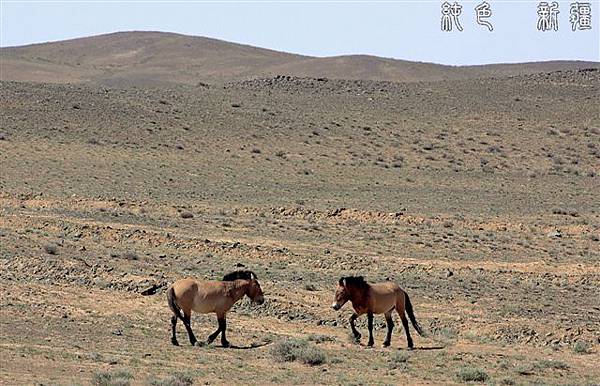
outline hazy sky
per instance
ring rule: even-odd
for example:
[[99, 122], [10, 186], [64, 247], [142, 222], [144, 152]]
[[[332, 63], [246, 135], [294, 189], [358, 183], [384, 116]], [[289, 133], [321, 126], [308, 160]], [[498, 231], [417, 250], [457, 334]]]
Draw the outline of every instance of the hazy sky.
[[569, 19], [570, 1], [559, 1], [559, 31], [540, 32], [536, 29], [538, 1], [513, 1], [488, 0], [492, 10], [491, 22], [494, 29], [491, 33], [486, 27], [476, 24], [474, 7], [482, 1], [457, 1], [463, 8], [459, 19], [464, 31], [441, 32], [441, 1], [324, 1], [320, 2], [300, 1], [213, 2], [191, 1], [23, 1], [1, 0], [1, 46], [11, 46], [58, 40], [125, 30], [158, 30], [210, 37], [284, 51], [317, 56], [326, 56], [348, 54], [368, 54], [394, 58], [450, 64], [473, 64], [551, 60], [555, 59], [600, 61], [600, 0], [589, 1], [592, 9], [591, 30], [572, 31]]

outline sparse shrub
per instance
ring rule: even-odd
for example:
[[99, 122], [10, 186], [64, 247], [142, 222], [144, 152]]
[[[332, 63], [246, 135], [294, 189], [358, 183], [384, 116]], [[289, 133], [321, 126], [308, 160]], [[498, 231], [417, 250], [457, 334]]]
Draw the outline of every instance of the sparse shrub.
[[284, 340], [276, 343], [270, 350], [271, 355], [277, 360], [281, 362], [291, 362], [296, 360], [298, 353], [305, 344], [305, 342], [297, 340]]
[[317, 287], [313, 284], [311, 283], [307, 283], [304, 287], [305, 290], [310, 291], [317, 291]]
[[464, 382], [484, 382], [490, 377], [482, 370], [477, 368], [467, 367], [462, 367], [457, 374], [457, 380]]
[[489, 342], [489, 340], [486, 336], [478, 335], [476, 332], [472, 331], [467, 331], [461, 335], [463, 336], [463, 337], [471, 341], [477, 342], [480, 343], [485, 343]]
[[511, 378], [504, 378], [500, 380], [499, 383], [503, 385], [514, 385], [515, 383], [515, 381]]
[[54, 244], [49, 243], [44, 245], [43, 248], [45, 252], [51, 255], [56, 255], [58, 252], [58, 246]]
[[330, 342], [334, 342], [336, 338], [327, 335], [319, 334], [310, 334], [307, 339], [310, 341], [317, 343]]
[[390, 356], [389, 363], [389, 368], [391, 369], [395, 369], [403, 366], [407, 363], [410, 356], [407, 352], [403, 351], [396, 351]]
[[520, 375], [532, 375], [534, 372], [534, 367], [533, 365], [529, 363], [524, 363], [526, 364], [522, 364], [515, 367], [515, 371]]
[[306, 364], [313, 365], [319, 365], [325, 362], [326, 358], [325, 353], [317, 347], [304, 340], [292, 339], [277, 342], [270, 350], [270, 353], [277, 361], [284, 362], [300, 361]]
[[129, 371], [123, 369], [119, 370], [109, 371], [104, 371], [95, 373], [90, 383], [95, 386], [126, 386], [130, 385], [130, 382], [133, 377]]
[[251, 150], [251, 153], [256, 154], [260, 154], [261, 152], [261, 150], [257, 148], [255, 148]]
[[436, 338], [444, 340], [452, 340], [456, 338], [457, 334], [455, 330], [451, 328], [447, 327], [441, 327], [443, 328], [438, 328], [433, 331], [433, 335], [437, 337]]
[[149, 380], [149, 384], [152, 386], [189, 386], [193, 385], [195, 377], [188, 372], [175, 372], [165, 378]]
[[91, 352], [87, 354], [88, 359], [92, 360], [93, 361], [98, 362], [102, 361], [102, 356], [100, 353], [96, 352]]
[[544, 369], [549, 368], [560, 370], [565, 370], [569, 369], [570, 366], [566, 363], [561, 361], [553, 360], [543, 360], [536, 363], [535, 367], [540, 369]]
[[138, 260], [138, 257], [136, 253], [134, 252], [129, 251], [122, 254], [122, 256], [124, 259], [131, 260]]
[[309, 345], [303, 349], [300, 353], [299, 359], [304, 363], [312, 366], [319, 365], [324, 363], [326, 359], [325, 353], [317, 347], [312, 345]]
[[582, 340], [578, 340], [573, 346], [573, 350], [575, 353], [582, 354], [588, 354], [590, 351], [590, 344], [586, 341]]
[[507, 360], [503, 359], [497, 363], [497, 368], [503, 370], [507, 370], [509, 369], [511, 365], [510, 364]]

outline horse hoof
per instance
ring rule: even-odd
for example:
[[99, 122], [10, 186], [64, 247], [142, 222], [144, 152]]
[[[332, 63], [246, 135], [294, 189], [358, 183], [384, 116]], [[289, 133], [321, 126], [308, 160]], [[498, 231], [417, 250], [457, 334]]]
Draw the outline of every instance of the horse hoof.
[[372, 348], [374, 346], [374, 342], [368, 342], [367, 347]]
[[228, 341], [226, 342], [222, 342], [222, 347], [225, 348], [229, 348], [231, 346], [229, 342]]
[[177, 340], [171, 340], [172, 345], [177, 346], [179, 346], [179, 344]]
[[386, 348], [390, 346], [390, 343], [388, 342], [384, 342], [382, 345], [383, 348]]

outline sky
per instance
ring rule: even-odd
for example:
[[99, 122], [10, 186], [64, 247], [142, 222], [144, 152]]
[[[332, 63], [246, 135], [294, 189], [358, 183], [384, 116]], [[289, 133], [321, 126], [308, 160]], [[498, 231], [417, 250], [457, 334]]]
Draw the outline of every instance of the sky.
[[536, 29], [538, 19], [537, 8], [539, 1], [515, 0], [487, 0], [493, 13], [487, 20], [491, 22], [494, 31], [476, 23], [475, 7], [483, 1], [456, 1], [463, 7], [458, 19], [464, 31], [441, 31], [442, 1], [260, 1], [194, 1], [190, 0], [168, 1], [90, 1], [0, 0], [0, 46], [5, 47], [60, 40], [120, 31], [142, 30], [163, 31], [210, 37], [282, 51], [314, 56], [329, 56], [351, 54], [364, 54], [401, 59], [455, 65], [521, 62], [551, 60], [577, 60], [600, 61], [600, 0], [591, 0], [591, 30], [573, 30], [569, 21], [570, 1], [559, 1], [558, 31], [540, 31]]

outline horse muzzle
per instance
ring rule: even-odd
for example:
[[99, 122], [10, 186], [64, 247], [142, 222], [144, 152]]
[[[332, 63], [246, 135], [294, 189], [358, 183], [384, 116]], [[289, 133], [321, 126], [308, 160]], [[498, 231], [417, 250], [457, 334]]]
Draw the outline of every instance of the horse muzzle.
[[341, 309], [341, 305], [337, 304], [338, 303], [333, 303], [332, 306], [333, 309], [337, 311], [337, 310]]
[[255, 304], [258, 305], [262, 305], [265, 301], [264, 297], [259, 297], [261, 298], [251, 301]]

